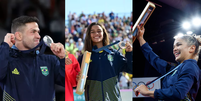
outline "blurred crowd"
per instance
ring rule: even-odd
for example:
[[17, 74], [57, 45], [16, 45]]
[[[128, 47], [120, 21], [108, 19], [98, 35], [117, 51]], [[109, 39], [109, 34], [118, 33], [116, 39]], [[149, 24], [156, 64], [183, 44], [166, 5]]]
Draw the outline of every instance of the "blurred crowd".
[[[120, 41], [131, 42], [132, 39], [131, 28], [133, 24], [131, 19], [132, 15], [128, 17], [121, 17], [115, 16], [115, 13], [113, 12], [109, 13], [109, 15], [107, 15], [103, 12], [104, 13], [92, 14], [84, 14], [84, 12], [83, 12], [79, 15], [78, 15], [75, 13], [71, 14], [70, 12], [68, 15], [68, 24], [66, 25], [65, 32], [65, 45], [68, 52], [69, 50], [69, 52], [77, 57], [81, 54], [82, 54], [84, 45], [84, 40], [86, 35], [86, 31], [89, 24], [93, 22], [97, 22], [103, 24], [105, 27], [110, 37], [110, 43], [112, 43], [118, 40]], [[119, 48], [117, 44], [116, 46], [111, 47], [117, 49]], [[126, 53], [122, 51], [123, 55], [124, 54]]]
[[[120, 17], [118, 17], [114, 12], [110, 12], [107, 16], [104, 12], [96, 14], [85, 14], [83, 11], [82, 13], [78, 15], [75, 13], [70, 13], [68, 14], [68, 18], [65, 30], [65, 46], [66, 50], [70, 52], [72, 54], [77, 58], [79, 57], [79, 55], [83, 54], [84, 50], [84, 42], [86, 34], [87, 27], [93, 22], [97, 22], [104, 25], [109, 35], [110, 43], [112, 43], [119, 40], [119, 41], [130, 42], [132, 45], [132, 36], [131, 29], [133, 25], [132, 17], [132, 13], [131, 11], [131, 15], [127, 17], [126, 16]], [[131, 84], [131, 74], [123, 73], [122, 72], [119, 78], [119, 82], [120, 88], [125, 89], [129, 88], [131, 87], [130, 82]], [[110, 48], [113, 48], [117, 50], [119, 49], [119, 45], [115, 45]], [[119, 50], [124, 56], [125, 54], [125, 49], [121, 49]]]

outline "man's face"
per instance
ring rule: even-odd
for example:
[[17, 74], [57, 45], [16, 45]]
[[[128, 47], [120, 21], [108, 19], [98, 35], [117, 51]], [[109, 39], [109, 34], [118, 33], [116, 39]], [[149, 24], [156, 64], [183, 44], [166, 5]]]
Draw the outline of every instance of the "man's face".
[[24, 24], [26, 25], [24, 28], [22, 36], [22, 46], [24, 46], [24, 49], [27, 50], [31, 49], [35, 47], [39, 44], [40, 40], [40, 38], [41, 38], [39, 34], [40, 30], [37, 23], [35, 22], [30, 22], [32, 23], [28, 23]]

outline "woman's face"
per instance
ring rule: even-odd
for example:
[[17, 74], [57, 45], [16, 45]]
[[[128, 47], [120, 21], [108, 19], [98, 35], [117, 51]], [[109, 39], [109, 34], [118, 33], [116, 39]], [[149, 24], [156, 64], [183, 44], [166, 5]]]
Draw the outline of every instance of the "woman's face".
[[180, 38], [176, 38], [178, 39], [175, 39], [173, 49], [173, 53], [175, 57], [175, 61], [182, 63], [183, 61], [189, 59], [190, 54], [191, 55], [189, 51], [190, 47], [190, 46], [187, 45], [187, 42], [184, 42], [186, 41]]
[[99, 43], [103, 44], [102, 43], [103, 37], [103, 33], [104, 33], [102, 28], [100, 27], [102, 26], [97, 25], [93, 25], [91, 28], [90, 34], [92, 42], [93, 42], [93, 45], [95, 45]]

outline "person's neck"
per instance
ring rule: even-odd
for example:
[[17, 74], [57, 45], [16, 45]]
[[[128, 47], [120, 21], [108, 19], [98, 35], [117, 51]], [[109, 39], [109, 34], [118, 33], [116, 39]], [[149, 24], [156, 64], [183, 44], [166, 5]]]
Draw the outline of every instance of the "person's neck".
[[97, 48], [99, 48], [103, 47], [103, 44], [101, 43], [98, 43], [93, 45], [95, 46], [96, 44]]
[[198, 61], [198, 57], [196, 57], [196, 55], [187, 56], [189, 55], [185, 56], [188, 58], [186, 58], [182, 61], [180, 62], [182, 63], [186, 60], [190, 59], [194, 59], [194, 60]]
[[19, 51], [20, 50], [23, 51], [24, 50], [28, 50], [28, 49], [24, 47], [21, 43], [15, 43], [15, 45]]

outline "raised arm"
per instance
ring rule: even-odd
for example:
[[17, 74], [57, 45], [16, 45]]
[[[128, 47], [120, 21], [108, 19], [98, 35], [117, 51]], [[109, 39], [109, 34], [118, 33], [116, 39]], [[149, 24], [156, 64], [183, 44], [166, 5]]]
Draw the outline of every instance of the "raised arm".
[[132, 72], [133, 68], [133, 61], [132, 57], [133, 59], [132, 54], [133, 51], [132, 50], [132, 45], [128, 42], [126, 44], [126, 53], [125, 58], [120, 52], [116, 52], [115, 59], [114, 67], [119, 67], [117, 70], [116, 68], [117, 72], [116, 70], [117, 73], [121, 72], [125, 71], [123, 72], [131, 73], [132, 75], [133, 70]]
[[143, 45], [147, 42], [145, 41], [143, 35], [144, 37], [145, 28], [144, 27], [140, 28], [138, 24], [137, 28], [138, 28], [137, 38], [140, 44], [141, 47]]
[[51, 47], [51, 51], [60, 59], [58, 60], [59, 59], [55, 60], [58, 62], [56, 62], [55, 71], [55, 78], [56, 84], [58, 84], [64, 87], [65, 87], [65, 52], [63, 44], [59, 43], [52, 43], [50, 49]]
[[137, 36], [137, 40], [138, 38], [141, 48], [141, 49], [144, 55], [147, 60], [159, 73], [164, 74], [171, 68], [172, 68], [172, 66], [168, 64], [165, 60], [160, 59], [158, 55], [157, 55], [153, 52], [151, 47], [146, 42], [143, 37], [145, 31], [144, 27], [140, 29], [139, 26], [137, 26], [139, 31], [138, 30]]
[[9, 51], [10, 47], [12, 47], [15, 42], [14, 38], [15, 40], [15, 38], [14, 34], [10, 33], [6, 33], [8, 34], [4, 37], [4, 42], [1, 43], [0, 48], [0, 58], [1, 56], [0, 61], [1, 64], [0, 69], [0, 82], [5, 77], [7, 73], [7, 69], [9, 60]]

